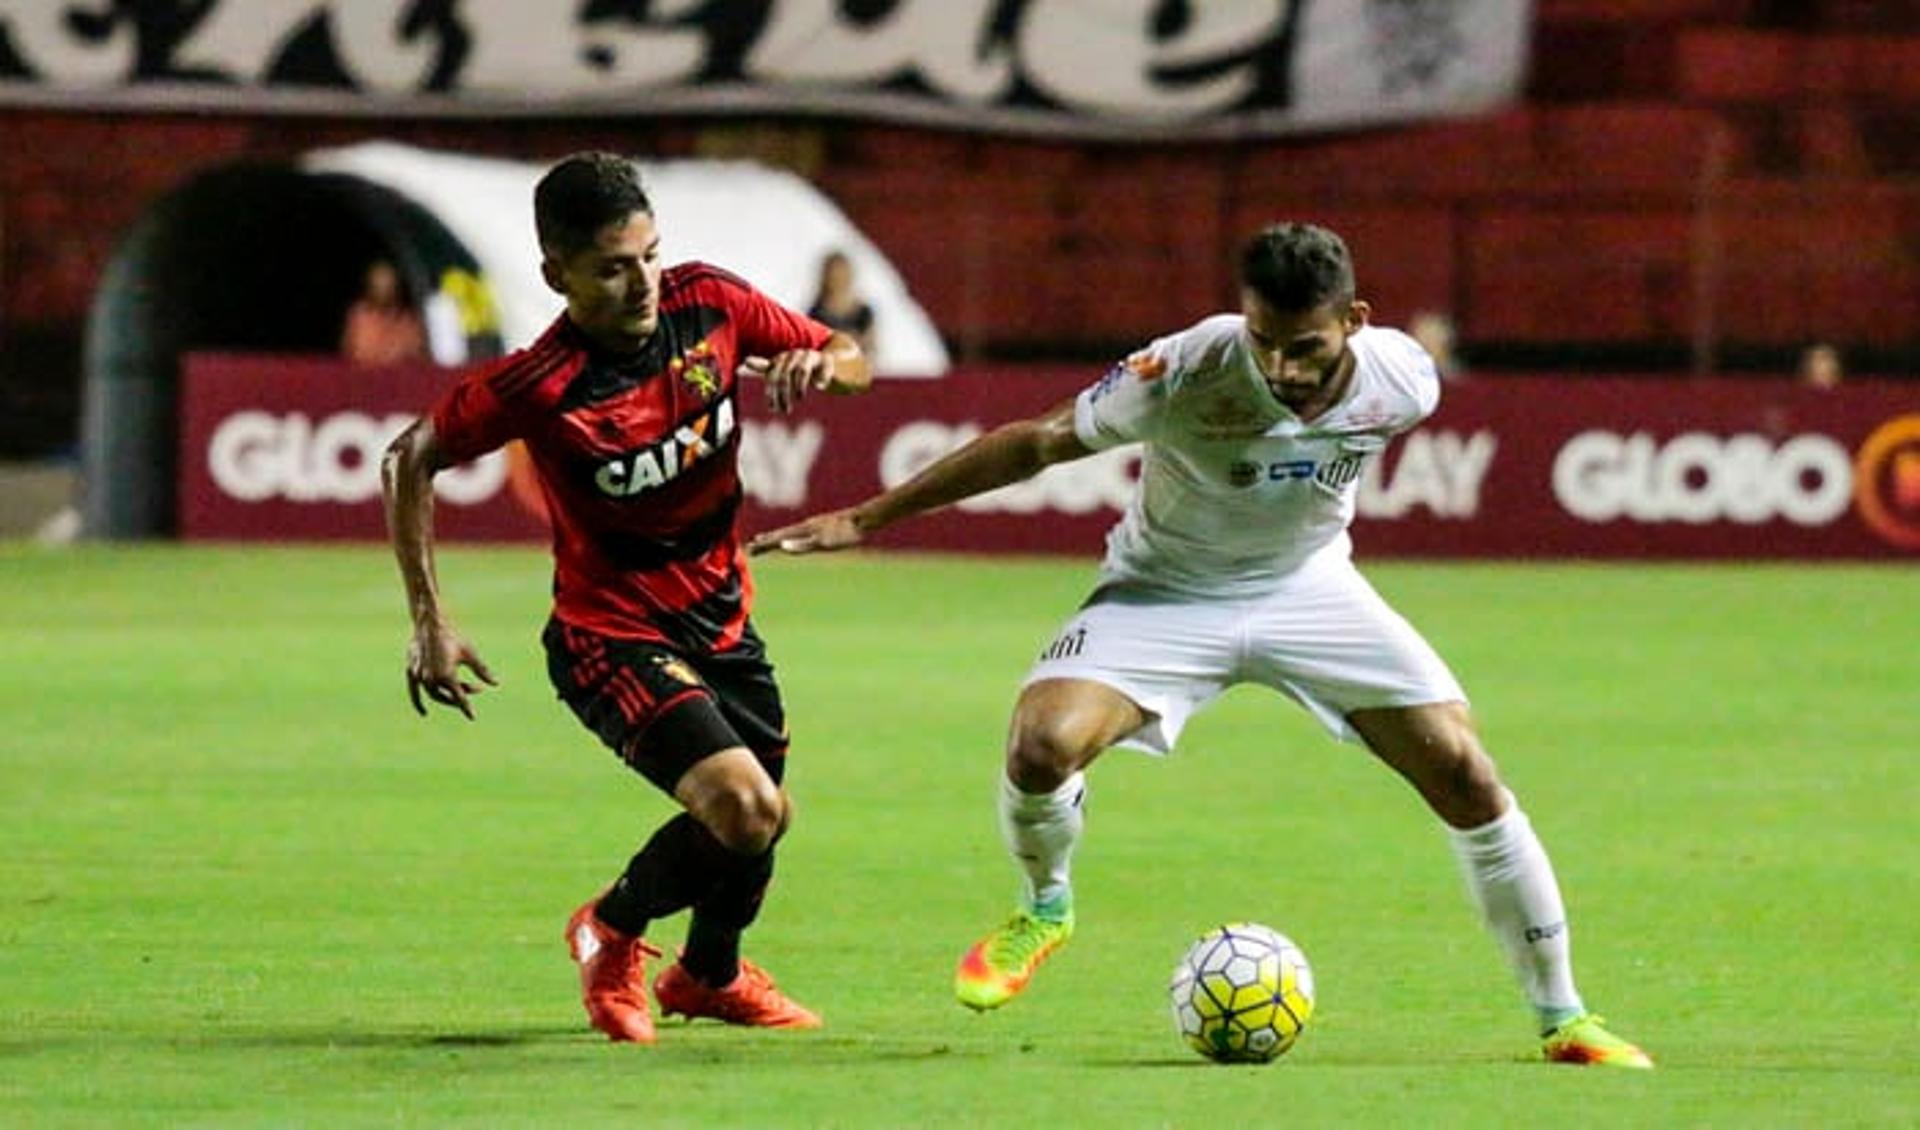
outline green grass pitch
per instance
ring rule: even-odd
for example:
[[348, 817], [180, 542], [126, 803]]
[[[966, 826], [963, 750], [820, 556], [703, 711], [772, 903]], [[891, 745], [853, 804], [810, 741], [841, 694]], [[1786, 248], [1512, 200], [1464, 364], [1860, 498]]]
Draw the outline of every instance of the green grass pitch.
[[[1920, 572], [1910, 567], [1638, 567], [1380, 564], [1376, 584], [1434, 640], [1473, 693], [1488, 741], [1552, 851], [1572, 908], [1577, 966], [1587, 998], [1661, 1061], [1648, 1076], [1529, 1064], [1530, 1020], [1468, 907], [1439, 828], [1398, 780], [1279, 699], [1242, 687], [1195, 721], [1170, 762], [1114, 753], [1096, 771], [1078, 868], [1081, 931], [1020, 1000], [993, 1016], [968, 1014], [949, 998], [952, 960], [1010, 908], [1014, 887], [990, 809], [1006, 712], [1023, 669], [1087, 589], [1090, 564], [878, 555], [769, 563], [758, 569], [760, 617], [790, 700], [799, 819], [750, 951], [829, 1021], [822, 1033], [761, 1033], [667, 1023], [653, 1049], [611, 1046], [586, 1029], [560, 935], [567, 913], [613, 874], [669, 807], [601, 750], [551, 696], [538, 651], [548, 572], [537, 550], [447, 551], [440, 566], [452, 610], [505, 683], [478, 701], [479, 721], [411, 715], [400, 678], [405, 627], [397, 578], [384, 549], [100, 548], [0, 551], [0, 1126], [1171, 1126], [1910, 1125], [1920, 1118], [1914, 987], [1920, 980]], [[1315, 963], [1320, 1010], [1297, 1049], [1269, 1067], [1217, 1068], [1187, 1053], [1170, 1026], [1163, 989], [1173, 960], [1200, 930], [1228, 919], [1262, 920], [1293, 935]]]

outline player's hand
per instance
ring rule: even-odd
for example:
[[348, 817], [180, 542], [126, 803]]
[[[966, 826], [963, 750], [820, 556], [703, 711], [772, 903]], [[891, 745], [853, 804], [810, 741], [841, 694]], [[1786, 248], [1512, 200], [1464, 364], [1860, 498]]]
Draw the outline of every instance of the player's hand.
[[471, 721], [474, 716], [469, 698], [481, 692], [482, 686], [463, 677], [462, 668], [466, 668], [487, 686], [497, 686], [498, 682], [476, 652], [450, 625], [430, 621], [417, 627], [408, 648], [406, 673], [409, 697], [416, 712], [425, 717], [427, 709], [422, 696], [458, 710]]
[[815, 515], [800, 522], [757, 534], [748, 541], [748, 552], [753, 555], [775, 550], [795, 555], [844, 549], [861, 544], [865, 539], [866, 532], [856, 520], [854, 509], [850, 508]]
[[767, 404], [770, 410], [782, 414], [788, 414], [809, 391], [828, 389], [832, 384], [835, 372], [835, 365], [831, 356], [819, 350], [797, 349], [782, 352], [771, 358], [747, 357], [740, 366], [736, 374], [744, 378], [758, 377], [766, 383]]

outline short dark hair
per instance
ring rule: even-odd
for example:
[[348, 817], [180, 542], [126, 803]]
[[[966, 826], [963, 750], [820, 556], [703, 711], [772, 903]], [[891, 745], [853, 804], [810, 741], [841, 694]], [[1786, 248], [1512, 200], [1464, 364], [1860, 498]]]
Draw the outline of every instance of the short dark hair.
[[1355, 300], [1356, 286], [1350, 254], [1343, 240], [1329, 229], [1306, 223], [1279, 223], [1267, 227], [1249, 239], [1240, 254], [1240, 281], [1278, 311], [1293, 313], [1306, 312], [1327, 304], [1342, 307]]
[[554, 256], [568, 256], [592, 245], [595, 234], [610, 223], [623, 221], [636, 211], [651, 215], [653, 210], [637, 168], [628, 158], [606, 152], [591, 151], [572, 154], [551, 168], [539, 181], [534, 196], [536, 231], [543, 253]]

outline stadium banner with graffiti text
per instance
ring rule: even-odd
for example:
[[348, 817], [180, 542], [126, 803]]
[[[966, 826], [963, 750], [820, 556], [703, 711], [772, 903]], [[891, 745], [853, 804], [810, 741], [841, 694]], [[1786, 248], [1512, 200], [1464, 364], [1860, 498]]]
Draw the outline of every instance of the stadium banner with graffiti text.
[[[1891, 558], [1920, 559], [1920, 384], [1863, 380], [1825, 394], [1781, 381], [1498, 376], [1450, 385], [1438, 413], [1369, 462], [1362, 477], [1354, 536], [1359, 556]], [[379, 498], [379, 452], [452, 379], [444, 369], [356, 369], [332, 360], [195, 354], [186, 363], [181, 409], [178, 529], [191, 539], [378, 539], [384, 536]], [[1097, 368], [973, 368], [936, 381], [882, 381], [865, 397], [808, 399], [792, 417], [774, 417], [749, 402], [740, 432], [745, 528], [762, 530], [822, 509], [852, 504], [1003, 421], [1044, 410], [1098, 376]], [[1037, 479], [889, 529], [880, 547], [1097, 556], [1132, 487], [1138, 456], [1125, 449], [1050, 469]], [[545, 537], [541, 497], [524, 458], [511, 448], [438, 477], [437, 529], [446, 539], [535, 540]]]
[[808, 113], [986, 130], [1128, 139], [1239, 137], [1470, 113], [1511, 100], [1524, 77], [1533, 0], [1357, 0], [1336, 4], [1280, 0], [920, 0], [857, 4], [837, 0], [718, 0], [553, 4], [503, 0], [204, 0], [192, 4], [30, 0], [0, 5], [0, 103], [98, 109], [389, 115], [614, 115]]

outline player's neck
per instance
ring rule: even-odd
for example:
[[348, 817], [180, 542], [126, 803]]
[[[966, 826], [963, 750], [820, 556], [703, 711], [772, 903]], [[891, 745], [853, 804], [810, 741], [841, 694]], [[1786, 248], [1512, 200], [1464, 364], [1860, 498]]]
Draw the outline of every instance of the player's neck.
[[619, 359], [631, 359], [643, 353], [659, 335], [659, 327], [644, 337], [636, 338], [626, 335], [589, 331], [568, 313], [567, 324], [574, 335], [593, 350]]

